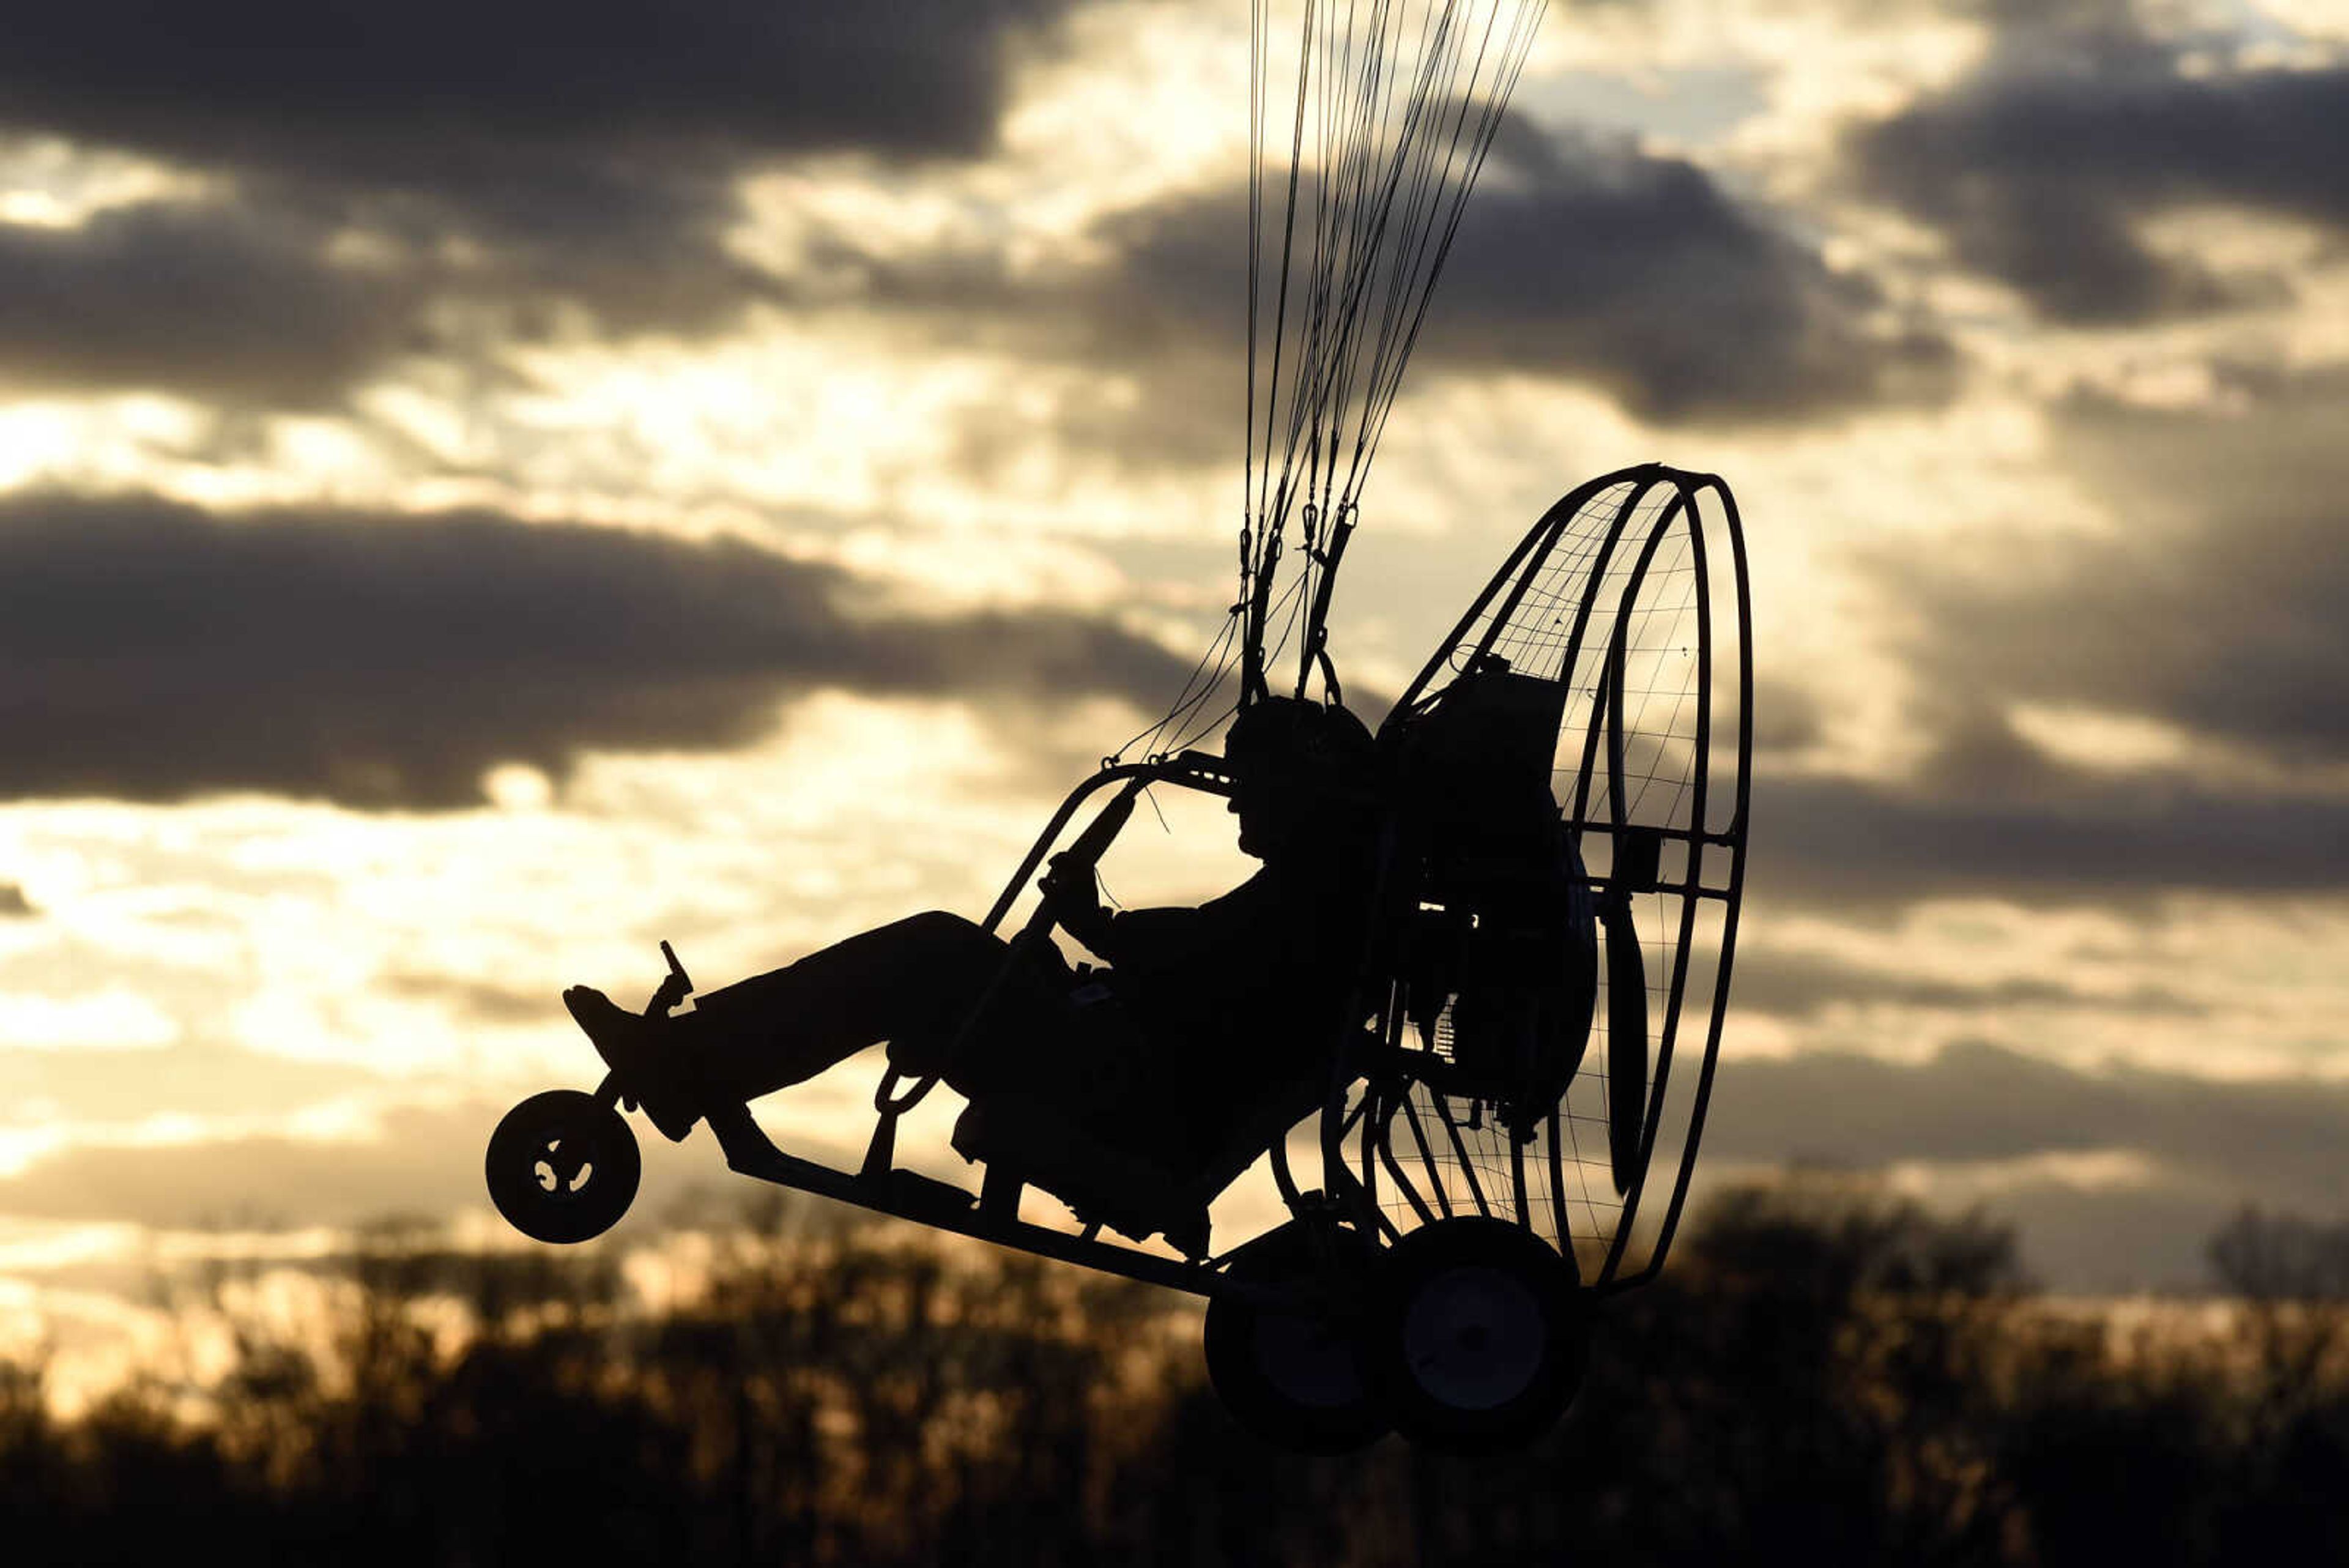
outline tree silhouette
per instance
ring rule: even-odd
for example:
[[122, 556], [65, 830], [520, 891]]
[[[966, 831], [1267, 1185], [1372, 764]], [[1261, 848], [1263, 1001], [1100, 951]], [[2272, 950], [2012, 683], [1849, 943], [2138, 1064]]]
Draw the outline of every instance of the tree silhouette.
[[42, 1358], [0, 1368], [0, 1511], [18, 1561], [138, 1561], [221, 1540], [260, 1562], [459, 1565], [569, 1552], [593, 1562], [997, 1564], [1114, 1564], [1719, 1563], [1767, 1553], [1826, 1563], [2231, 1565], [2246, 1550], [2317, 1563], [2349, 1560], [2339, 1499], [2349, 1481], [2349, 1368], [2344, 1368], [2339, 1229], [2246, 1212], [2212, 1240], [2213, 1265], [2240, 1299], [2217, 1329], [2129, 1332], [2032, 1295], [2017, 1273], [2011, 1234], [1976, 1215], [1942, 1217], [1853, 1179], [1817, 1178], [1723, 1195], [1692, 1220], [1671, 1273], [1609, 1306], [1586, 1393], [1565, 1424], [1526, 1452], [1467, 1461], [1417, 1453], [1395, 1439], [1340, 1460], [1278, 1453], [1235, 1428], [1200, 1379], [1191, 1303], [1065, 1269], [781, 1199], [727, 1218], [680, 1216], [703, 1240], [699, 1284], [650, 1307], [624, 1289], [616, 1252], [463, 1252], [413, 1222], [371, 1226], [318, 1270], [330, 1319], [319, 1334], [258, 1311], [238, 1264], [192, 1284], [181, 1307], [229, 1333], [231, 1371], [200, 1391], [176, 1368], [156, 1369], [73, 1421], [51, 1415]]

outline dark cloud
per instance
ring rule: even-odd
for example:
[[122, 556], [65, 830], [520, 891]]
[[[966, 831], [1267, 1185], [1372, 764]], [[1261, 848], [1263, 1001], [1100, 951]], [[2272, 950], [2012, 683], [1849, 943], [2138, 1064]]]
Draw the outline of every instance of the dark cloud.
[[419, 277], [377, 266], [336, 265], [324, 255], [329, 236], [314, 224], [233, 203], [159, 202], [104, 212], [78, 229], [0, 224], [0, 383], [82, 389], [128, 385], [179, 389], [231, 403], [304, 404], [331, 401], [361, 375], [404, 347], [423, 347], [414, 312], [424, 296]]
[[[1920, 692], [1909, 715], [1930, 745], [1920, 766], [1899, 780], [1869, 782], [1762, 769], [1754, 813], [1758, 885], [1807, 898], [1900, 898], [1961, 892], [2033, 899], [2141, 896], [2168, 888], [2331, 894], [2349, 889], [2348, 807], [2336, 772], [2349, 758], [2349, 555], [2341, 546], [2349, 476], [2349, 374], [2222, 369], [2222, 410], [2165, 412], [2080, 395], [2051, 410], [2050, 445], [2074, 481], [2112, 516], [2113, 527], [2092, 533], [2018, 528], [1971, 547], [1879, 549], [1861, 559], [1862, 577]], [[2046, 753], [2013, 726], [2013, 711], [2024, 705], [2156, 722], [2200, 742], [2177, 763], [2084, 767]]]
[[1764, 775], [1754, 786], [1752, 888], [1767, 897], [1835, 905], [1972, 896], [2042, 903], [2139, 900], [2172, 891], [2331, 895], [2349, 888], [2349, 840], [2339, 830], [2349, 804], [2333, 793], [2253, 793], [2168, 772], [2095, 772], [2067, 768], [2009, 732], [2010, 759], [1943, 753], [1918, 774], [1890, 781], [1815, 775]]
[[1935, 686], [1998, 700], [2071, 704], [2160, 720], [2255, 752], [2293, 761], [2349, 761], [2349, 552], [2342, 548], [2349, 460], [2338, 439], [2349, 414], [2349, 374], [2262, 378], [2235, 389], [2242, 402], [2231, 412], [2163, 412], [2078, 399], [2056, 415], [2054, 445], [2120, 522], [2114, 533], [2085, 539], [2017, 540], [1976, 560], [1879, 558], [1873, 574], [1914, 617], [1906, 651]]
[[2043, 49], [2044, 31], [1995, 54], [1981, 76], [1856, 135], [1850, 149], [1864, 188], [1946, 233], [1961, 263], [2013, 285], [2050, 318], [2077, 324], [2128, 324], [2272, 295], [2287, 286], [2278, 277], [2224, 278], [2147, 247], [2140, 230], [2146, 218], [2199, 204], [2247, 208], [2349, 231], [2349, 184], [2339, 173], [2349, 158], [2349, 68], [2235, 70], [2187, 75], [2172, 51], [2150, 45], [2127, 27], [2110, 26]]
[[1825, 740], [1826, 718], [1825, 706], [1816, 694], [1793, 679], [1773, 676], [1756, 676], [1753, 699], [1753, 736], [1754, 747], [1761, 752], [1800, 752]]
[[[240, 0], [204, 16], [45, 12], [0, 64], [0, 128], [128, 148], [223, 176], [226, 196], [136, 207], [71, 235], [0, 230], [0, 343], [20, 380], [170, 388], [227, 403], [324, 404], [402, 351], [487, 361], [497, 345], [565, 331], [719, 331], [752, 301], [921, 310], [940, 348], [974, 344], [1131, 375], [1143, 389], [1130, 404], [1070, 391], [1050, 418], [1080, 445], [1185, 464], [1227, 458], [1247, 198], [1237, 188], [1195, 193], [1112, 217], [1065, 260], [1016, 274], [999, 249], [882, 255], [853, 232], [833, 235], [798, 276], [774, 277], [740, 264], [726, 247], [741, 172], [791, 155], [851, 150], [895, 160], [978, 156], [991, 147], [1013, 60], [1079, 0], [806, 8], [726, 3], [459, 11], [441, 0], [382, 16]], [[1951, 366], [1945, 340], [1893, 318], [1872, 285], [1844, 274], [1692, 163], [1509, 120], [1473, 202], [1421, 352], [1423, 373], [1516, 371], [1593, 381], [1656, 421], [1788, 418], [1942, 391]], [[1008, 433], [981, 413], [966, 453], [981, 469]]]
[[858, 614], [843, 605], [857, 585], [845, 573], [726, 542], [700, 545], [617, 530], [526, 524], [486, 513], [425, 517], [268, 513], [222, 518], [160, 502], [30, 496], [0, 504], [0, 796], [96, 794], [158, 801], [247, 788], [376, 806], [450, 807], [478, 801], [483, 770], [502, 762], [531, 763], [560, 777], [581, 750], [733, 747], [764, 733], [781, 698], [821, 686], [888, 692], [1053, 698], [1096, 691], [1163, 703], [1180, 685], [1187, 662], [1104, 621], [1061, 612], [968, 614], [936, 619]]
[[372, 9], [240, 0], [195, 10], [124, 0], [91, 5], [38, 7], [14, 20], [0, 61], [0, 130], [130, 151], [220, 177], [225, 198], [135, 207], [78, 236], [0, 228], [0, 345], [17, 378], [193, 389], [222, 401], [316, 402], [427, 330], [423, 299], [466, 304], [475, 335], [501, 339], [547, 330], [551, 307], [579, 306], [605, 331], [716, 329], [767, 289], [725, 252], [738, 173], [782, 158], [848, 151], [895, 161], [976, 157], [993, 146], [1016, 55], [1042, 42], [1074, 0], [905, 0], [850, 6], [780, 5], [744, 0], [608, 0], [583, 5], [424, 4]]
[[27, 918], [38, 913], [18, 884], [11, 883], [0, 883], [0, 918]]
[[427, 188], [467, 177], [451, 161], [506, 147], [540, 151], [555, 165], [591, 166], [676, 150], [755, 152], [862, 149], [906, 157], [968, 155], [990, 146], [1003, 102], [1008, 47], [1018, 30], [1055, 21], [1071, 0], [884, 0], [854, 6], [779, 5], [756, 0], [600, 0], [481, 5], [431, 0], [393, 7], [317, 6], [295, 0], [225, 0], [196, 13], [150, 0], [98, 0], [88, 5], [41, 7], [15, 19], [0, 78], [0, 119], [20, 128], [231, 167], [326, 171], [340, 181]]
[[[1702, 1146], [1708, 1161], [1775, 1161], [1806, 1158], [1838, 1166], [1870, 1168], [1909, 1161], [1956, 1165], [2119, 1150], [2142, 1156], [2151, 1168], [2147, 1189], [2112, 1191], [2043, 1179], [1996, 1200], [2033, 1227], [2044, 1221], [2033, 1261], [2077, 1278], [2056, 1242], [2093, 1237], [2096, 1216], [2157, 1211], [2194, 1220], [2183, 1240], [2198, 1251], [2211, 1224], [2244, 1202], [2324, 1215], [2341, 1209], [2340, 1151], [2349, 1145], [2349, 1085], [2313, 1077], [2230, 1081], [2127, 1066], [2085, 1073], [1997, 1046], [1953, 1045], [1914, 1065], [1851, 1054], [1816, 1052], [1781, 1060], [1733, 1062], [1723, 1069]], [[2132, 1271], [2137, 1283], [2190, 1270], [2192, 1256], [2151, 1236], [2131, 1235], [2126, 1246], [2098, 1249], [2099, 1267]]]
[[2002, 1189], [1985, 1207], [2016, 1223], [2019, 1262], [2026, 1276], [2059, 1292], [2117, 1294], [2191, 1293], [2213, 1288], [2206, 1254], [2210, 1239], [2243, 1207], [2240, 1196], [2220, 1186], [2157, 1171], [2140, 1182], [2106, 1186], [2054, 1179], [2023, 1179]]
[[[2178, 1172], [2158, 1169], [2138, 1172], [2127, 1182], [2092, 1183], [2010, 1168], [1987, 1193], [1958, 1173], [1927, 1171], [1921, 1194], [1930, 1206], [1946, 1211], [1980, 1210], [1990, 1222], [2013, 1228], [2023, 1275], [2043, 1288], [2060, 1293], [2121, 1294], [2207, 1291], [2212, 1286], [2204, 1252], [2209, 1239], [2241, 1209], [2241, 1198]], [[1886, 1188], [1882, 1170], [1798, 1161], [1780, 1168], [1775, 1178], [1796, 1190], [1877, 1198]], [[1753, 1165], [1733, 1165], [1701, 1162], [1693, 1187], [1694, 1211], [1723, 1189], [1751, 1185], [1757, 1173]]]
[[333, 406], [402, 355], [431, 355], [480, 368], [493, 365], [500, 345], [548, 340], [563, 333], [710, 332], [735, 323], [746, 304], [775, 294], [769, 280], [725, 254], [719, 231], [735, 216], [733, 191], [714, 171], [651, 170], [554, 177], [472, 170], [475, 186], [453, 177], [434, 192], [352, 192], [251, 179], [231, 195], [151, 201], [103, 211], [76, 229], [0, 224], [0, 385], [172, 390], [233, 409]]
[[[1413, 358], [1413, 378], [1513, 372], [1599, 384], [1640, 417], [1664, 421], [1796, 419], [1883, 400], [1938, 397], [1949, 385], [1952, 350], [1938, 335], [1896, 323], [1872, 284], [1830, 271], [1817, 254], [1691, 162], [1578, 134], [1556, 134], [1513, 119], [1473, 197]], [[1228, 459], [1238, 422], [1237, 369], [1247, 308], [1247, 192], [1238, 185], [1186, 192], [1104, 217], [1073, 254], [1086, 259], [1019, 271], [1000, 253], [975, 248], [916, 255], [881, 256], [846, 233], [818, 245], [811, 273], [824, 279], [820, 296], [840, 305], [924, 312], [943, 337], [1133, 377], [1142, 390], [1127, 402], [1072, 401], [1052, 417], [1068, 438], [1181, 462]], [[1278, 260], [1278, 199], [1267, 258]], [[1263, 303], [1268, 347], [1274, 303]]]
[[1917, 325], [1885, 322], [1885, 299], [1865, 277], [1836, 272], [1754, 204], [1736, 199], [1697, 164], [1589, 138], [1547, 136], [1520, 120], [1499, 147], [1469, 210], [1430, 320], [1425, 351], [1433, 363], [1465, 371], [1506, 369], [1597, 380], [1640, 417], [1662, 421], [1798, 419], [1883, 400], [1937, 396], [1946, 389], [1953, 355], [1946, 340]]
[[1733, 997], [1738, 1009], [1786, 1017], [1811, 1019], [1839, 1004], [1906, 1007], [1972, 1012], [2021, 1009], [2078, 1011], [2140, 1016], [2199, 1017], [2208, 1013], [2208, 1007], [2160, 986], [2141, 986], [2119, 993], [2095, 992], [2045, 978], [2016, 978], [1966, 983], [1853, 964], [1819, 953], [1746, 944], [1738, 950]]

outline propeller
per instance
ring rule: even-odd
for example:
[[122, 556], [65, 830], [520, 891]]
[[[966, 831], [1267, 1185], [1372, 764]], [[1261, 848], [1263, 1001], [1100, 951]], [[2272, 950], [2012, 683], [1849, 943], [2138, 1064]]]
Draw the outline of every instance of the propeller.
[[1661, 836], [1626, 823], [1623, 691], [1626, 629], [1619, 624], [1605, 676], [1609, 794], [1612, 857], [1599, 914], [1605, 939], [1608, 999], [1608, 1123], [1612, 1179], [1619, 1193], [1627, 1192], [1640, 1173], [1650, 1065], [1645, 962], [1631, 907], [1631, 894], [1655, 886], [1661, 854]]
[[1638, 1173], [1648, 1078], [1647, 1003], [1645, 966], [1628, 892], [1611, 886], [1600, 909], [1605, 937], [1609, 1001], [1608, 1075], [1609, 1140], [1614, 1184], [1619, 1193], [1628, 1190]]

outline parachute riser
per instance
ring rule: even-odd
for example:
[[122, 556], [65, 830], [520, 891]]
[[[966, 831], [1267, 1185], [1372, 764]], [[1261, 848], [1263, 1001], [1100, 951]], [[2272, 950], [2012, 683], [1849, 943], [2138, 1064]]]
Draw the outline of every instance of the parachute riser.
[[1270, 609], [1271, 592], [1276, 580], [1282, 550], [1282, 536], [1277, 530], [1269, 533], [1265, 541], [1263, 560], [1256, 568], [1247, 615], [1243, 649], [1243, 677], [1240, 701], [1243, 707], [1268, 695], [1265, 667], [1265, 635]]
[[1317, 665], [1321, 673], [1329, 701], [1342, 701], [1340, 688], [1328, 650], [1327, 619], [1334, 591], [1338, 570], [1357, 524], [1357, 510], [1350, 501], [1340, 507], [1325, 545], [1309, 552], [1319, 575], [1306, 622], [1295, 693], [1300, 699]]

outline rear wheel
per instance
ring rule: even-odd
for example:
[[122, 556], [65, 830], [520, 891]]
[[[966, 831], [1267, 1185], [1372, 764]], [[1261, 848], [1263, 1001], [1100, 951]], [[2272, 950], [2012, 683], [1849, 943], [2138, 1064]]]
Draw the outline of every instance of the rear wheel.
[[501, 1121], [489, 1141], [484, 1168], [490, 1194], [500, 1213], [521, 1232], [541, 1241], [564, 1244], [585, 1241], [605, 1231], [626, 1213], [638, 1189], [642, 1160], [634, 1135], [617, 1110], [587, 1093], [552, 1089], [520, 1102]]
[[1461, 1216], [1404, 1235], [1385, 1259], [1367, 1343], [1369, 1366], [1401, 1432], [1415, 1443], [1452, 1454], [1488, 1452], [1527, 1443], [1555, 1423], [1578, 1391], [1587, 1364], [1588, 1330], [1583, 1297], [1568, 1265], [1544, 1241], [1504, 1220]]
[[1365, 1367], [1358, 1308], [1376, 1264], [1375, 1250], [1356, 1231], [1297, 1220], [1247, 1246], [1233, 1258], [1226, 1278], [1244, 1288], [1211, 1297], [1205, 1320], [1205, 1355], [1210, 1379], [1223, 1403], [1241, 1425], [1269, 1442], [1294, 1451], [1324, 1455], [1350, 1452], [1370, 1444], [1390, 1429], [1389, 1417]]

